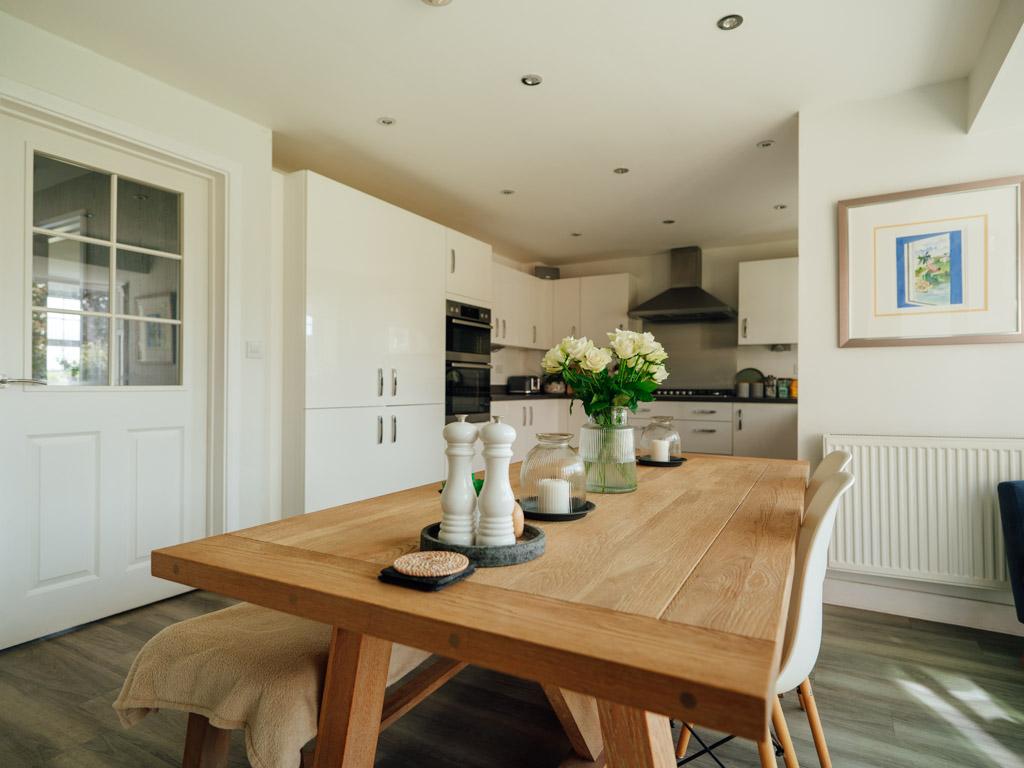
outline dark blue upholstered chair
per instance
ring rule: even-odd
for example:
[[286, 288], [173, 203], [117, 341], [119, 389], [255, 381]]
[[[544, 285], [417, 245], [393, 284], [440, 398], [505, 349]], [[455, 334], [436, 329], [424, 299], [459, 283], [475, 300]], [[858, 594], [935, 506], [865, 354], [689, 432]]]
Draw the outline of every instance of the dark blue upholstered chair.
[[1018, 619], [1024, 624], [1024, 481], [1009, 481], [998, 484], [998, 493], [1008, 565], [1009, 576], [1016, 606]]

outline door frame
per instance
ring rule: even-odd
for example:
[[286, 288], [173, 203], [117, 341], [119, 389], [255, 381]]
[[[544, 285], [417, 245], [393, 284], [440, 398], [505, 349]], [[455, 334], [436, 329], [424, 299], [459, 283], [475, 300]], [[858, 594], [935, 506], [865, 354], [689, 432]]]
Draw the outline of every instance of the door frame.
[[239, 523], [239, 434], [230, 427], [240, 421], [241, 379], [233, 373], [241, 370], [241, 281], [232, 277], [241, 273], [242, 195], [232, 193], [243, 173], [238, 163], [9, 79], [0, 77], [0, 113], [144, 158], [205, 179], [209, 192], [208, 318], [209, 338], [206, 390], [207, 397], [206, 442], [207, 457], [206, 516], [207, 536], [236, 528]]

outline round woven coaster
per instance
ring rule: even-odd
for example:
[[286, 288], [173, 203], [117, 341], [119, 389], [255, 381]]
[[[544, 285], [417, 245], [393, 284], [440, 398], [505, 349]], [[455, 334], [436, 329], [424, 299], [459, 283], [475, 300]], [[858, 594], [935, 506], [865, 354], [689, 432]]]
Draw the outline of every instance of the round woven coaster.
[[405, 575], [420, 577], [443, 577], [458, 573], [466, 569], [469, 565], [469, 559], [465, 554], [449, 551], [422, 551], [404, 555], [396, 559], [393, 564], [396, 571]]

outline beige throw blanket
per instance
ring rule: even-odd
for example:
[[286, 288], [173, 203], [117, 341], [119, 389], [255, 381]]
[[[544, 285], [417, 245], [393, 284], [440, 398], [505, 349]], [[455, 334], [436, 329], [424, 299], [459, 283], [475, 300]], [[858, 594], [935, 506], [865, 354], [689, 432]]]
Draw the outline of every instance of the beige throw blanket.
[[[114, 707], [125, 728], [135, 724], [152, 711], [165, 708], [202, 714], [217, 728], [244, 729], [248, 759], [255, 768], [297, 768], [300, 748], [316, 735], [319, 707], [330, 638], [329, 626], [244, 603], [167, 627], [147, 642], [134, 661]], [[426, 652], [394, 644], [387, 678], [390, 686], [430, 657]]]

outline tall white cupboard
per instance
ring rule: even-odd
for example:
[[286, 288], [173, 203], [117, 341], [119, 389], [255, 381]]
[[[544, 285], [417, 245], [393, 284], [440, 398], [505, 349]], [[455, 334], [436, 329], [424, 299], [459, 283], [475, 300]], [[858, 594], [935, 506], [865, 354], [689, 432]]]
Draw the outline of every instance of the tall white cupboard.
[[285, 177], [285, 273], [284, 492], [285, 515], [313, 511], [438, 480], [443, 475], [444, 459], [438, 450], [438, 433], [444, 422], [444, 302], [446, 287], [445, 255], [450, 240], [443, 226], [307, 170], [298, 171]]

